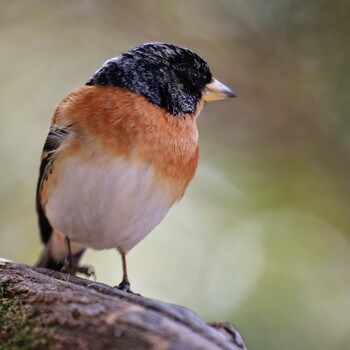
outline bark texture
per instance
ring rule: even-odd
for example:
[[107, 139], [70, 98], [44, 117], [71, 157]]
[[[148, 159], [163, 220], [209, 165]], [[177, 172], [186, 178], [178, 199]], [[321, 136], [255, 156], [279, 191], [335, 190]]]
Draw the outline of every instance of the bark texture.
[[123, 292], [103, 284], [57, 272], [22, 265], [0, 259], [0, 350], [21, 349], [155, 349], [170, 349], [174, 350], [187, 349], [216, 349], [239, 350], [246, 349], [242, 339], [237, 330], [230, 323], [219, 323], [207, 324], [189, 309], [149, 299], [136, 295]]

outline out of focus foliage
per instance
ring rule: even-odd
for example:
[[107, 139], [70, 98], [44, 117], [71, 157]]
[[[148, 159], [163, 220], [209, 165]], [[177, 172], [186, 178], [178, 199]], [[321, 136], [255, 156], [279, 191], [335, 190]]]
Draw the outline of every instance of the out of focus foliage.
[[[84, 83], [105, 60], [143, 42], [166, 41], [191, 48], [208, 61], [215, 76], [238, 92], [238, 99], [209, 104], [199, 118], [201, 161], [197, 176], [180, 204], [174, 208], [164, 222], [129, 255], [129, 271], [134, 289], [145, 295], [190, 307], [209, 320], [230, 320], [241, 330], [250, 349], [348, 349], [350, 341], [350, 146], [349, 139], [350, 63], [350, 1], [253, 0], [131, 1], [93, 0], [67, 1], [1, 1], [0, 6], [0, 239], [0, 256], [29, 264], [34, 263], [41, 249], [34, 210], [35, 188], [41, 150], [55, 106], [72, 89]], [[98, 279], [111, 284], [119, 282], [121, 269], [117, 252], [88, 252], [85, 262], [96, 267]]]

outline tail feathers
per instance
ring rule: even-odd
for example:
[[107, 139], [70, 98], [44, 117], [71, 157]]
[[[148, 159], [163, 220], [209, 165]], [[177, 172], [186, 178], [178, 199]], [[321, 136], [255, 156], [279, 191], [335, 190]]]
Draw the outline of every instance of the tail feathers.
[[[60, 260], [56, 259], [52, 256], [50, 251], [47, 246], [46, 246], [41, 255], [38, 262], [36, 263], [36, 267], [45, 268], [57, 271], [61, 271], [66, 264], [67, 264], [67, 260], [66, 257]], [[78, 266], [79, 262], [81, 259], [86, 249], [82, 249], [84, 250], [78, 252], [73, 255], [72, 254], [71, 264], [74, 266]]]
[[[64, 235], [56, 231], [54, 231], [44, 249], [36, 265], [38, 267], [45, 268], [58, 271], [61, 271], [64, 266], [67, 265], [67, 261], [68, 249], [65, 240]], [[70, 247], [71, 245], [72, 258], [70, 262], [73, 266], [78, 266], [80, 260], [85, 251], [85, 247], [71, 242]]]
[[64, 266], [64, 262], [63, 261], [59, 261], [55, 259], [51, 256], [50, 252], [47, 248], [47, 246], [46, 246], [41, 255], [38, 262], [36, 264], [37, 267], [50, 269], [52, 270], [61, 271]]

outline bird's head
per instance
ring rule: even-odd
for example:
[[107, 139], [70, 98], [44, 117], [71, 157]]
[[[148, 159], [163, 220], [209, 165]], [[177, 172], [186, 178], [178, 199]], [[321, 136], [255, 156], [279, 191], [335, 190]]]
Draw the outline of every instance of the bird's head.
[[190, 50], [173, 45], [161, 43], [148, 43], [135, 48], [107, 61], [91, 78], [85, 85], [112, 86], [123, 87], [142, 95], [150, 102], [164, 109], [169, 113], [178, 116], [186, 114], [195, 115], [197, 105], [200, 100], [211, 101], [236, 96], [232, 90], [212, 77], [208, 64], [200, 57]]

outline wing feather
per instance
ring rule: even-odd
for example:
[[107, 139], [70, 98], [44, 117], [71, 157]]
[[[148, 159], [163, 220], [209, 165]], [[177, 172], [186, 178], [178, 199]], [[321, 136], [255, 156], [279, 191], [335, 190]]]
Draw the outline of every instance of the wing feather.
[[43, 182], [47, 180], [49, 176], [54, 162], [55, 154], [57, 150], [62, 143], [65, 138], [69, 135], [69, 126], [66, 127], [52, 126], [45, 142], [42, 154], [41, 163], [39, 173], [39, 177], [37, 186], [36, 203], [36, 208], [38, 216], [39, 226], [41, 235], [41, 239], [44, 244], [48, 243], [53, 231], [53, 229], [50, 224], [45, 214], [45, 212], [41, 202], [41, 196], [42, 186]]

